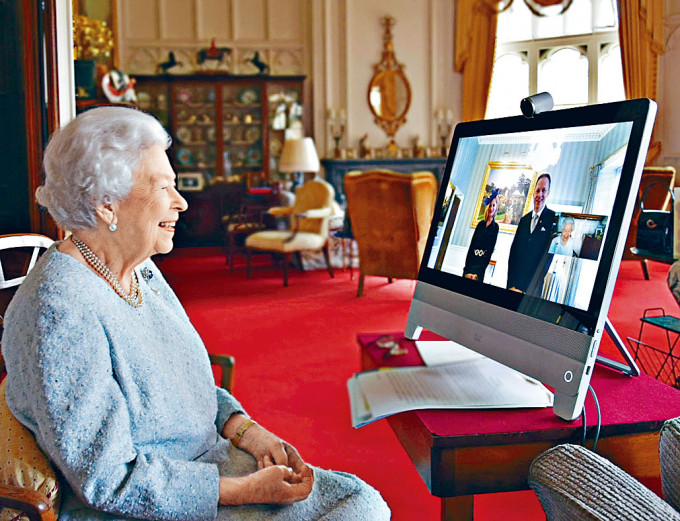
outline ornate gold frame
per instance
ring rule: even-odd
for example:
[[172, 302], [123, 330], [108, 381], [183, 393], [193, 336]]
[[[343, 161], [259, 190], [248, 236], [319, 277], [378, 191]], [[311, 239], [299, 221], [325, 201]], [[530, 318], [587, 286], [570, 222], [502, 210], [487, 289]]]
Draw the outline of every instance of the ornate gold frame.
[[[496, 217], [496, 221], [499, 225], [500, 231], [514, 233], [516, 230], [519, 219], [531, 209], [531, 194], [533, 193], [537, 176], [537, 172], [528, 165], [522, 163], [512, 162], [490, 161], [487, 165], [476, 204], [471, 223], [471, 227], [476, 227], [479, 221], [483, 219], [483, 199], [491, 193], [488, 187], [489, 179], [497, 170], [501, 176], [504, 170], [511, 173], [519, 178], [523, 172], [515, 172], [519, 170], [532, 174], [529, 176], [530, 181], [520, 203], [521, 211], [520, 216], [513, 216], [513, 222], [509, 223], [499, 219], [499, 214], [502, 218], [506, 217], [505, 212], [501, 212], [503, 206], [500, 207]], [[507, 205], [507, 198], [501, 191], [501, 205]]]
[[[392, 139], [398, 130], [406, 121], [406, 115], [410, 107], [411, 101], [411, 89], [410, 84], [404, 72], [404, 65], [398, 62], [394, 53], [391, 29], [395, 22], [394, 18], [388, 15], [383, 18], [381, 23], [384, 27], [383, 46], [381, 61], [377, 64], [373, 66], [374, 72], [368, 87], [367, 96], [368, 105], [374, 117], [374, 121], [384, 130], [389, 138]], [[391, 117], [385, 117], [376, 110], [371, 102], [371, 94], [374, 88], [380, 89], [380, 86], [384, 84], [386, 79], [390, 82], [401, 81], [402, 85], [406, 92], [406, 99], [405, 108], [398, 113]], [[397, 93], [392, 93], [394, 97]]]

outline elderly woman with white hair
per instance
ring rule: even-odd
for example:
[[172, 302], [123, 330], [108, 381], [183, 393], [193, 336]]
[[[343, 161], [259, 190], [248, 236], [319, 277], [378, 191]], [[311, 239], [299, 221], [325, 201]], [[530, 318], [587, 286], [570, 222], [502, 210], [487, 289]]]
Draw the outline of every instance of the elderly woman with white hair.
[[574, 241], [572, 236], [575, 226], [575, 220], [571, 217], [566, 217], [563, 223], [561, 232], [555, 237], [553, 239], [549, 247], [548, 252], [552, 254], [566, 255], [570, 257], [574, 255]]
[[150, 257], [171, 251], [176, 221], [188, 205], [175, 188], [175, 175], [166, 154], [171, 139], [156, 119], [135, 109], [103, 106], [83, 113], [52, 137], [45, 153], [45, 183], [37, 192], [38, 203], [46, 207], [59, 225], [73, 233], [69, 239], [53, 244], [26, 278], [7, 310], [2, 347], [8, 371], [6, 397], [13, 414], [30, 429], [67, 484], [61, 507], [60, 520], [125, 519], [184, 520], [241, 519], [389, 519], [389, 509], [377, 492], [355, 476], [311, 467], [302, 460], [295, 448], [253, 421], [233, 396], [215, 385], [206, 349], [183, 309]]

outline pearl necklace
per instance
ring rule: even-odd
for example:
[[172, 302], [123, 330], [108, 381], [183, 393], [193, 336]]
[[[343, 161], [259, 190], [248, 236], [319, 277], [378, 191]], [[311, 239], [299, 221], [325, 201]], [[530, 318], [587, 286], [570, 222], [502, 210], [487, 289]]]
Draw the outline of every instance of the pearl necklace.
[[133, 307], [138, 308], [143, 304], [143, 297], [140, 289], [136, 272], [133, 269], [133, 277], [130, 294], [126, 294], [120, 284], [117, 278], [113, 273], [92, 251], [89, 247], [72, 233], [71, 239], [85, 259], [90, 267], [105, 279], [115, 292], [119, 296], [126, 302]]

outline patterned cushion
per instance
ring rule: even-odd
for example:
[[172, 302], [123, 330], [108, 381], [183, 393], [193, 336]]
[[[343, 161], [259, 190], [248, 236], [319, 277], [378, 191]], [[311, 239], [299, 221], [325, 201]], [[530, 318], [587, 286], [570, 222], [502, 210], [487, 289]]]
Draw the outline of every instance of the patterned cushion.
[[[14, 417], [6, 403], [5, 396], [6, 378], [0, 385], [0, 483], [6, 485], [32, 489], [45, 495], [52, 503], [58, 518], [59, 498], [59, 484], [52, 466], [37, 444], [31, 432], [27, 429]], [[0, 521], [8, 521], [16, 518], [17, 512], [10, 509], [1, 509], [0, 514]]]
[[297, 232], [292, 240], [288, 241], [292, 234], [292, 231], [265, 230], [250, 235], [246, 240], [246, 247], [266, 251], [284, 252], [285, 253], [304, 250], [310, 250], [321, 249], [327, 240], [324, 236], [313, 233], [303, 232]]

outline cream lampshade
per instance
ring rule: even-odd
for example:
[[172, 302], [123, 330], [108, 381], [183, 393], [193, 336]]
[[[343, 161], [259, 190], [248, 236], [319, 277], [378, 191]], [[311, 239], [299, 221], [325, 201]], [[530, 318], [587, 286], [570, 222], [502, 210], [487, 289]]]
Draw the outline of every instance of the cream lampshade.
[[279, 161], [279, 171], [283, 173], [316, 172], [320, 171], [320, 164], [313, 140], [310, 136], [300, 139], [289, 139], [285, 141]]

